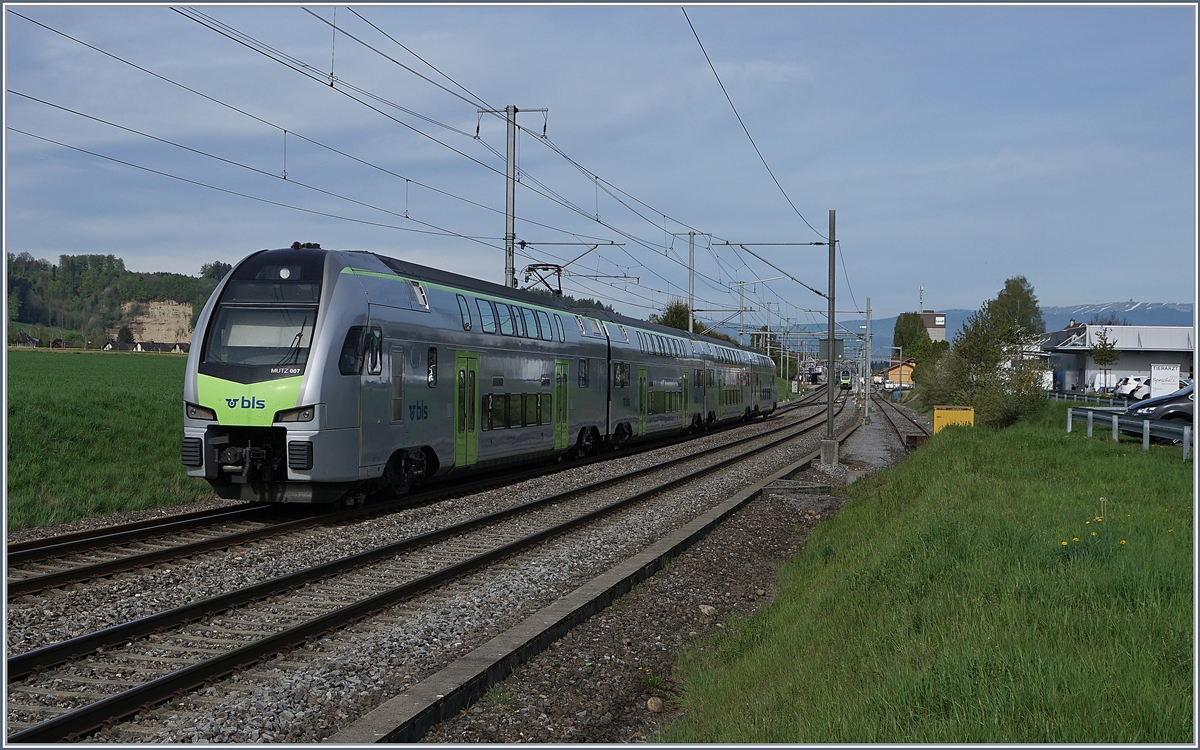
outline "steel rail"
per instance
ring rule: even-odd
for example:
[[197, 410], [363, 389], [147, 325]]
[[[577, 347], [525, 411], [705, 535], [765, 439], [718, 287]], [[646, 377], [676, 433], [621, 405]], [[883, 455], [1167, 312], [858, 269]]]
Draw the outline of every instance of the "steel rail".
[[[42, 549], [53, 550], [50, 555], [64, 554], [59, 550], [80, 551], [114, 543], [110, 539], [117, 538], [123, 541], [140, 538], [133, 535], [139, 531], [169, 527], [188, 528], [182, 525], [191, 522], [201, 524], [212, 518], [230, 514], [235, 517], [239, 513], [245, 513], [270, 506], [255, 503], [243, 505], [228, 506], [201, 511], [81, 531], [49, 537], [44, 537], [6, 545], [8, 565], [40, 559], [31, 554]], [[66, 545], [79, 544], [77, 550]], [[88, 546], [92, 542], [99, 541], [98, 545]]]
[[201, 619], [206, 616], [289, 590], [386, 557], [411, 550], [509, 517], [635, 478], [690, 460], [800, 426], [817, 419], [823, 420], [824, 414], [805, 419], [798, 425], [785, 425], [768, 432], [746, 437], [692, 454], [541, 498], [337, 560], [203, 600], [109, 627], [105, 629], [9, 657], [6, 661], [9, 682], [109, 646], [114, 646], [162, 629]]
[[[654, 495], [669, 490], [781, 444], [823, 424], [824, 417], [805, 427], [739, 454], [703, 467], [692, 473], [670, 480], [538, 532], [459, 562], [427, 575], [254, 642], [66, 713], [8, 736], [7, 742], [37, 742], [72, 741], [103, 726], [255, 663], [343, 626], [357, 621], [400, 601], [469, 573], [494, 561], [535, 545]], [[518, 506], [524, 508], [561, 500], [563, 496], [597, 489], [594, 485]], [[622, 480], [686, 460], [682, 458], [622, 476]], [[507, 509], [503, 514], [512, 515], [517, 509]], [[605, 480], [596, 485], [608, 484], [613, 480]], [[484, 517], [474, 522], [487, 522]]]
[[[582, 466], [612, 458], [614, 454], [603, 454], [564, 466], [542, 466], [517, 472], [501, 471], [467, 481], [432, 487], [426, 491], [378, 504], [341, 510], [189, 543], [31, 577], [7, 581], [8, 599], [161, 563], [257, 541], [321, 525], [328, 525], [385, 513], [401, 508], [491, 488], [564, 469]], [[627, 456], [674, 445], [695, 438], [694, 433], [641, 444], [619, 454]], [[205, 525], [203, 520], [186, 519], [184, 528], [172, 529], [178, 531]], [[153, 535], [170, 531], [155, 532], [159, 527], [142, 527], [141, 533]], [[802, 400], [789, 407], [775, 410], [775, 414], [808, 404]], [[735, 422], [718, 429], [724, 431], [743, 426], [745, 422]], [[136, 540], [137, 530], [129, 530], [124, 543]], [[270, 505], [263, 512], [278, 511], [278, 506]], [[10, 555], [8, 566], [15, 565]], [[50, 554], [38, 559], [49, 559]]]

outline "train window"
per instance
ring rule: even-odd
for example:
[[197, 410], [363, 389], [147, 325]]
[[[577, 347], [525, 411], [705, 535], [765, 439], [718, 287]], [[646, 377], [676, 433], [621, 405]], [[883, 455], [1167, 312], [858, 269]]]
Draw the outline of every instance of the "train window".
[[707, 387], [715, 387], [715, 372], [711, 369], [707, 371]]
[[495, 334], [497, 331], [494, 309], [491, 301], [482, 299], [476, 299], [481, 321], [481, 327], [483, 332]]
[[586, 335], [586, 331], [582, 316], [576, 316], [577, 323], [581, 333], [582, 334]]
[[540, 424], [549, 424], [552, 422], [553, 408], [553, 398], [551, 393], [544, 393], [540, 395]]
[[460, 294], [456, 295], [460, 311], [463, 330], [468, 331], [472, 330], [472, 322], [469, 307], [465, 297]]
[[538, 329], [538, 323], [532, 310], [525, 308], [520, 308], [521, 314], [525, 324], [526, 336], [530, 338], [541, 338]]
[[538, 394], [524, 394], [524, 404], [525, 408], [524, 415], [524, 424], [527, 426], [534, 426], [539, 424]]
[[508, 394], [507, 425], [510, 428], [521, 427], [522, 407], [521, 394]]
[[555, 321], [558, 333], [558, 337], [560, 342], [565, 342], [565, 332], [562, 320], [559, 314], [555, 314]]
[[423, 307], [428, 308], [429, 306], [428, 300], [425, 291], [419, 282], [410, 281], [411, 286], [413, 291], [416, 296], [417, 302]]
[[468, 382], [466, 400], [468, 410], [467, 419], [467, 428], [468, 432], [475, 432], [476, 415], [475, 410], [476, 376], [476, 372], [472, 370], [468, 372]]
[[623, 326], [618, 326], [626, 342], [630, 341], [626, 328]]
[[507, 427], [507, 408], [508, 398], [506, 394], [492, 394], [490, 402], [490, 429], [502, 429]]
[[427, 364], [428, 368], [427, 375], [427, 381], [428, 387], [432, 388], [436, 387], [437, 381], [437, 347], [429, 347], [427, 355]]
[[492, 411], [492, 404], [493, 394], [483, 394], [481, 401], [480, 418], [480, 429], [486, 431], [492, 429], [492, 423], [491, 419]]
[[579, 388], [586, 388], [590, 387], [589, 360], [582, 357], [579, 361]]
[[588, 318], [587, 322], [589, 326], [592, 330], [593, 335], [598, 336], [603, 336], [604, 332], [602, 331], [600, 322], [597, 320], [592, 318]]
[[402, 347], [392, 347], [390, 354], [390, 367], [392, 406], [392, 422], [398, 422], [403, 421], [403, 377], [404, 353]]
[[546, 312], [538, 310], [536, 314], [539, 324], [540, 335], [542, 340], [549, 341], [553, 341], [553, 333], [549, 316]]
[[365, 351], [364, 346], [364, 326], [351, 326], [344, 340], [339, 360], [339, 372], [343, 375], [357, 375], [361, 373]]
[[495, 305], [498, 315], [499, 327], [502, 334], [509, 336], [517, 335], [516, 325], [510, 307], [506, 304], [498, 302]]
[[380, 327], [372, 326], [368, 331], [367, 336], [368, 340], [367, 344], [366, 363], [368, 374], [377, 375], [381, 374], [382, 370], [382, 335]]

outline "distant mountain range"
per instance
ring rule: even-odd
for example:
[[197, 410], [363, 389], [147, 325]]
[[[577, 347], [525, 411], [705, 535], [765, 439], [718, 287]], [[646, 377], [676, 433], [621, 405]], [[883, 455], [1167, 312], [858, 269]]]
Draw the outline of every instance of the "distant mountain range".
[[[1066, 327], [1072, 319], [1077, 323], [1089, 323], [1095, 315], [1112, 316], [1126, 321], [1131, 325], [1164, 326], [1192, 326], [1194, 310], [1193, 303], [1147, 303], [1131, 301], [1067, 306], [1042, 306], [1041, 311], [1047, 330], [1057, 330]], [[878, 360], [887, 358], [897, 316], [872, 320], [873, 358]], [[975, 310], [951, 309], [937, 311], [946, 315], [946, 337], [950, 342]], [[838, 321], [844, 329], [857, 330], [863, 323], [862, 318]], [[804, 330], [824, 330], [819, 326], [805, 325]]]

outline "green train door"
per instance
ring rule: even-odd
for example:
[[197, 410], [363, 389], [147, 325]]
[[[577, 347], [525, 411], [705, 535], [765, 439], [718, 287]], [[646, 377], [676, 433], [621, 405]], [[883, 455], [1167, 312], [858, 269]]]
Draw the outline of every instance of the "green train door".
[[478, 424], [477, 409], [478, 353], [461, 353], [456, 353], [455, 376], [455, 456], [454, 465], [458, 467], [475, 465], [478, 457]]
[[647, 372], [647, 368], [643, 366], [638, 366], [638, 436], [642, 436], [646, 435], [648, 410], [649, 404], [649, 384]]
[[569, 373], [570, 359], [555, 359], [555, 380], [553, 401], [554, 419], [554, 444], [555, 450], [564, 450], [570, 445], [569, 426], [569, 400], [570, 396], [569, 383]]

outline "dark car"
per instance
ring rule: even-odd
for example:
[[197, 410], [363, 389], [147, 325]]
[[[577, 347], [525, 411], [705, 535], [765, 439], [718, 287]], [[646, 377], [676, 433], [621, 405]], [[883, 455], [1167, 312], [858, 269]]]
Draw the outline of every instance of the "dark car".
[[1194, 382], [1173, 393], [1141, 401], [1127, 408], [1126, 415], [1141, 420], [1145, 419], [1164, 420], [1178, 420], [1193, 423], [1194, 401]]

